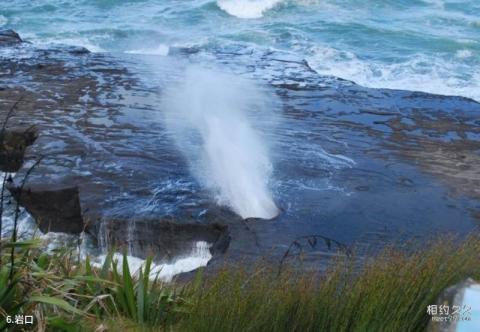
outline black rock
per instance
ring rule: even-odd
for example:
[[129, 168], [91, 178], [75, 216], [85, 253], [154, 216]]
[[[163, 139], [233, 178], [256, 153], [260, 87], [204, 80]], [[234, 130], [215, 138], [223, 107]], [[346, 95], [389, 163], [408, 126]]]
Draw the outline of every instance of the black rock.
[[32, 216], [35, 220], [39, 228], [44, 233], [51, 232], [60, 232], [72, 234], [80, 234], [84, 229], [84, 225], [80, 205], [78, 187], [56, 188], [34, 188], [27, 186], [22, 188], [12, 184], [6, 186], [12, 195]]
[[212, 255], [224, 253], [227, 250], [230, 240], [227, 227], [223, 225], [215, 224], [206, 225], [198, 223], [181, 224], [174, 221], [166, 220], [102, 220], [101, 222], [86, 226], [86, 232], [94, 236], [104, 247], [128, 250], [129, 254], [142, 258], [149, 256], [153, 257], [155, 261], [169, 261], [177, 257], [188, 255], [192, 252], [197, 242], [202, 241], [209, 244]]
[[27, 147], [33, 144], [37, 137], [37, 133], [34, 127], [24, 128], [11, 129], [0, 132], [0, 171], [7, 172], [16, 172], [23, 166], [25, 151]]
[[10, 29], [6, 30], [0, 30], [0, 47], [3, 46], [9, 46], [22, 43], [23, 42], [19, 35], [14, 31]]

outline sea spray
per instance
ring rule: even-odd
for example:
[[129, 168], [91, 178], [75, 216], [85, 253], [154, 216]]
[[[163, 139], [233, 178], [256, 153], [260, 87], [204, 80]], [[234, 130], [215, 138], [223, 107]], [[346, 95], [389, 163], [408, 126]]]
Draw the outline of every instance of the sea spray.
[[212, 192], [218, 204], [227, 206], [244, 218], [254, 217], [268, 219], [275, 217], [278, 213], [278, 209], [274, 202], [268, 186], [272, 170], [265, 138], [253, 124], [257, 119], [254, 114], [261, 114], [260, 119], [271, 113], [269, 99], [260, 87], [246, 79], [214, 70], [192, 67], [187, 69], [181, 83], [166, 90], [164, 94], [162, 109], [165, 115], [167, 126], [179, 147], [189, 162], [193, 174], [203, 186]]

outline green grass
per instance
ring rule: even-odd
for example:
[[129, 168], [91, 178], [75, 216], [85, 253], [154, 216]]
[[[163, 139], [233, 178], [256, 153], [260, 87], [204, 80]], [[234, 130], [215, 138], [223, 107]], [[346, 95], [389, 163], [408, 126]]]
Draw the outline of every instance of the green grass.
[[460, 243], [447, 239], [441, 239], [410, 253], [389, 249], [368, 260], [341, 257], [332, 261], [328, 270], [321, 274], [303, 273], [286, 268], [279, 275], [277, 267], [259, 266], [252, 272], [237, 266], [228, 266], [205, 279], [200, 273], [195, 280], [185, 285], [164, 283], [147, 277], [150, 273], [150, 260], [139, 275], [132, 277], [125, 263], [120, 270], [117, 262], [108, 259], [102, 268], [92, 268], [90, 261], [80, 261], [71, 250], [60, 250], [51, 255], [43, 254], [39, 242], [17, 243], [13, 273], [11, 278], [8, 250], [4, 250], [3, 264], [0, 269], [0, 330], [6, 314], [32, 314], [41, 328], [48, 331], [93, 331], [97, 330], [140, 331], [375, 331], [424, 331], [429, 321], [426, 311], [428, 305], [435, 304], [442, 290], [468, 277], [480, 278], [480, 237], [472, 236]]

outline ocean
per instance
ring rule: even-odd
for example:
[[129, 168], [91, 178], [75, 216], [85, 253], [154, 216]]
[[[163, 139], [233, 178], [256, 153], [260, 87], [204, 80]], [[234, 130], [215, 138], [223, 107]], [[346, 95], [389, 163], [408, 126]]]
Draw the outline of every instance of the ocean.
[[196, 47], [206, 51], [227, 45], [244, 45], [251, 48], [281, 50], [300, 56], [318, 73], [343, 78], [367, 87], [413, 90], [445, 95], [456, 95], [480, 100], [480, 1], [472, 0], [385, 0], [381, 1], [335, 0], [195, 0], [184, 1], [159, 0], [16, 0], [0, 2], [0, 28], [11, 28], [17, 31], [26, 39], [37, 44], [63, 44], [83, 46], [94, 52], [127, 53], [166, 56], [171, 48], [180, 46]]

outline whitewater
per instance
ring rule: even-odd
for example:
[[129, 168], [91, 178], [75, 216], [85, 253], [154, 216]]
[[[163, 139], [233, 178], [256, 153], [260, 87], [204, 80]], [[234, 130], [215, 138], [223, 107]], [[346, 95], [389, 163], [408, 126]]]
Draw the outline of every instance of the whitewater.
[[[262, 92], [261, 88], [256, 86], [254, 82], [215, 70], [198, 67], [190, 67], [186, 72], [180, 83], [171, 87], [164, 93], [162, 109], [168, 127], [179, 148], [190, 163], [191, 170], [201, 184], [212, 192], [218, 204], [228, 206], [243, 218], [254, 218], [273, 219], [279, 212], [269, 189], [269, 182], [272, 170], [267, 144], [252, 124], [255, 118], [255, 113], [262, 113], [262, 117], [269, 117], [269, 123], [274, 123], [275, 114], [270, 106], [271, 95]], [[263, 128], [271, 132], [274, 128]]]
[[267, 50], [274, 49], [290, 52], [306, 60], [311, 67], [320, 74], [340, 77], [368, 87], [416, 90], [438, 94], [462, 96], [480, 100], [480, 2], [473, 0], [462, 1], [444, 0], [368, 1], [343, 0], [207, 0], [173, 1], [137, 0], [101, 1], [18, 0], [0, 3], [0, 28], [13, 28], [27, 39], [38, 44], [51, 44], [60, 43], [87, 47], [90, 51], [135, 55], [166, 56], [171, 48], [188, 46], [207, 52], [233, 44]]

